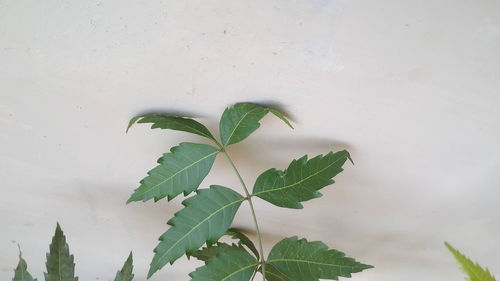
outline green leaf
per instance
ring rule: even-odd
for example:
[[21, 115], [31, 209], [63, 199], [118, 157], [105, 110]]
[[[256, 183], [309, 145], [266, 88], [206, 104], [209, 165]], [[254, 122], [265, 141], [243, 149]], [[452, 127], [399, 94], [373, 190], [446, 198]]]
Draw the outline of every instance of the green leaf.
[[196, 195], [187, 199], [181, 203], [186, 207], [175, 214], [175, 216], [166, 223], [172, 227], [160, 237], [160, 242], [154, 251], [155, 255], [151, 263], [148, 277], [168, 263], [172, 263], [184, 254], [193, 252], [199, 248], [205, 243], [215, 243], [229, 228], [240, 205], [245, 199], [238, 193], [228, 188], [221, 186], [213, 185], [208, 189], [198, 189]]
[[17, 266], [15, 270], [15, 274], [13, 279], [11, 280], [16, 281], [37, 281], [37, 279], [34, 279], [31, 275], [27, 270], [27, 265], [26, 261], [22, 258], [22, 254], [20, 250], [19, 255], [19, 261]]
[[66, 239], [61, 229], [59, 224], [57, 224], [55, 233], [49, 248], [50, 250], [46, 256], [47, 260], [46, 263], [47, 273], [44, 273], [45, 277], [45, 281], [77, 281], [79, 277], [75, 277], [74, 272], [75, 265], [73, 255], [70, 255], [69, 248], [68, 244], [66, 243]]
[[259, 122], [268, 112], [271, 112], [282, 120], [291, 127], [290, 123], [283, 114], [276, 110], [256, 104], [248, 103], [238, 103], [229, 107], [224, 111], [220, 121], [220, 133], [222, 144], [224, 147], [241, 141], [247, 137], [261, 126]]
[[206, 144], [186, 143], [181, 143], [180, 145], [172, 148], [170, 153], [165, 153], [158, 161], [159, 165], [148, 172], [148, 176], [142, 180], [139, 188], [137, 188], [127, 202], [128, 203], [135, 201], [146, 201], [153, 198], [157, 201], [165, 197], [170, 200], [181, 193], [188, 194], [197, 189], [210, 170], [219, 151], [217, 148]]
[[195, 134], [205, 137], [217, 143], [216, 139], [204, 125], [192, 119], [184, 117], [168, 115], [164, 114], [156, 113], [152, 113], [150, 114], [146, 114], [134, 117], [130, 120], [127, 129], [127, 133], [131, 126], [135, 123], [152, 123], [151, 129], [159, 128], [162, 129], [170, 129], [174, 130], [183, 131]]
[[133, 271], [133, 258], [132, 253], [131, 251], [121, 270], [117, 272], [116, 276], [114, 281], [130, 281], [132, 280], [134, 276]]
[[297, 160], [293, 160], [287, 169], [284, 171], [277, 170], [273, 168], [266, 171], [258, 177], [255, 183], [252, 196], [257, 196], [277, 206], [297, 209], [304, 208], [300, 202], [319, 197], [323, 195], [317, 191], [326, 186], [334, 183], [332, 178], [342, 171], [342, 166], [348, 159], [352, 161], [348, 152], [344, 150], [334, 153], [331, 152], [324, 156], [320, 155], [308, 160], [306, 155]]
[[352, 258], [346, 257], [344, 253], [333, 249], [329, 250], [327, 246], [321, 242], [309, 242], [304, 239], [298, 240], [296, 236], [284, 239], [276, 244], [272, 249], [269, 255], [266, 265], [269, 264], [285, 276], [291, 281], [317, 281], [320, 279], [338, 280], [338, 277], [351, 277], [352, 273], [360, 272], [365, 269], [372, 268], [372, 266], [359, 263]]
[[253, 242], [244, 234], [239, 230], [235, 228], [230, 228], [225, 234], [230, 236], [234, 239], [236, 239], [240, 240], [239, 245], [244, 245], [249, 248], [248, 249], [252, 251], [257, 259], [259, 259], [259, 253]]
[[205, 266], [200, 267], [190, 274], [192, 278], [191, 281], [249, 281], [259, 263], [255, 258], [247, 252], [244, 248], [236, 246], [230, 246], [230, 247], [219, 253], [213, 258], [209, 259]]
[[219, 253], [224, 251], [231, 247], [231, 245], [225, 243], [219, 242], [217, 242], [216, 245], [210, 245], [201, 249], [198, 250], [192, 253], [188, 253], [188, 256], [192, 256], [198, 259], [199, 260], [206, 262], [210, 259], [214, 257]]
[[496, 281], [492, 274], [487, 270], [489, 269], [484, 269], [478, 264], [469, 259], [445, 241], [445, 245], [454, 256], [457, 261], [461, 266], [463, 271], [469, 276], [467, 280], [472, 281]]

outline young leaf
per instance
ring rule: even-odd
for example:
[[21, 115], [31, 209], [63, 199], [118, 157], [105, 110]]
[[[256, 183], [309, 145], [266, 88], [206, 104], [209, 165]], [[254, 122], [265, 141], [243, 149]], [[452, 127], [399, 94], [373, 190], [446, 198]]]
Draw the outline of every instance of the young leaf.
[[258, 177], [255, 183], [252, 196], [257, 196], [277, 206], [297, 209], [304, 208], [300, 202], [319, 197], [322, 195], [318, 190], [335, 182], [331, 179], [342, 171], [342, 166], [348, 158], [352, 161], [348, 152], [344, 150], [334, 153], [331, 152], [324, 156], [320, 155], [308, 160], [306, 155], [297, 160], [293, 160], [289, 166], [285, 171], [280, 171], [273, 168], [266, 171]]
[[276, 244], [272, 249], [269, 255], [266, 265], [270, 264], [277, 272], [281, 273], [291, 281], [317, 281], [320, 279], [338, 280], [338, 277], [351, 277], [351, 273], [355, 273], [373, 267], [358, 262], [351, 258], [345, 257], [344, 253], [331, 249], [330, 251], [327, 246], [320, 241], [310, 242], [304, 239], [298, 240], [296, 236], [284, 239]]
[[192, 256], [198, 259], [199, 260], [206, 262], [210, 259], [216, 256], [217, 254], [222, 252], [226, 250], [232, 246], [226, 243], [218, 242], [217, 241], [216, 245], [207, 246], [192, 253], [188, 253], [188, 256]]
[[445, 241], [445, 245], [454, 256], [457, 261], [461, 266], [463, 271], [470, 277], [466, 280], [473, 281], [495, 281], [495, 279], [491, 273], [486, 269], [481, 268], [478, 264], [469, 259]]
[[248, 247], [248, 249], [252, 251], [257, 259], [259, 259], [259, 253], [253, 242], [244, 234], [237, 229], [235, 228], [230, 228], [225, 234], [230, 236], [234, 239], [238, 239], [240, 240], [239, 245], [244, 245]]
[[238, 103], [229, 107], [224, 111], [220, 121], [220, 133], [222, 144], [224, 147], [241, 141], [247, 137], [257, 129], [260, 127], [259, 121], [270, 111], [291, 127], [290, 122], [285, 118], [283, 114], [276, 110], [256, 104], [248, 103]]
[[27, 270], [27, 265], [26, 261], [22, 258], [22, 254], [23, 253], [19, 252], [19, 261], [17, 266], [15, 270], [15, 274], [13, 279], [11, 280], [16, 281], [37, 281], [37, 279], [34, 279], [31, 275]]
[[46, 263], [47, 273], [44, 273], [45, 281], [77, 281], [79, 277], [75, 277], [74, 272], [75, 265], [73, 255], [70, 255], [69, 248], [68, 244], [66, 243], [66, 239], [61, 229], [59, 224], [57, 224], [55, 233], [49, 248], [50, 250], [46, 256], [47, 260]]
[[159, 165], [148, 172], [148, 176], [142, 180], [139, 188], [137, 188], [127, 202], [140, 201], [146, 201], [153, 198], [157, 201], [165, 197], [170, 200], [181, 193], [188, 194], [197, 189], [210, 170], [219, 151], [218, 149], [212, 146], [206, 144], [186, 143], [186, 142], [172, 148], [170, 153], [165, 153], [158, 161]]
[[168, 263], [172, 263], [184, 254], [193, 252], [199, 248], [205, 243], [215, 243], [228, 229], [240, 205], [245, 199], [238, 193], [228, 188], [221, 186], [213, 185], [208, 189], [198, 189], [196, 195], [187, 199], [181, 203], [186, 207], [175, 214], [175, 216], [167, 223], [172, 227], [160, 237], [160, 242], [154, 250], [155, 254], [150, 266], [148, 277]]
[[127, 128], [127, 132], [134, 123], [152, 123], [151, 129], [159, 128], [162, 129], [170, 129], [174, 130], [183, 131], [195, 134], [205, 137], [217, 143], [216, 139], [213, 136], [207, 128], [202, 124], [192, 119], [183, 117], [156, 113], [152, 113], [134, 117], [130, 120]]
[[132, 253], [131, 251], [121, 270], [117, 272], [116, 276], [114, 281], [130, 281], [132, 280], [134, 276], [133, 271], [133, 260]]
[[243, 247], [231, 246], [222, 251], [208, 261], [204, 266], [197, 268], [195, 272], [190, 273], [191, 281], [249, 281], [259, 263], [255, 258], [247, 252]]

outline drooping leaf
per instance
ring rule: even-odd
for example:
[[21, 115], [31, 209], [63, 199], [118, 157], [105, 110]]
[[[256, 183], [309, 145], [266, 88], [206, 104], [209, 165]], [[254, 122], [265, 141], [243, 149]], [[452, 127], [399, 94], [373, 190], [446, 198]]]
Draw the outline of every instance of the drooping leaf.
[[372, 268], [372, 266], [359, 263], [353, 259], [345, 256], [345, 254], [339, 251], [331, 249], [329, 250], [327, 246], [320, 241], [310, 242], [304, 239], [298, 240], [296, 236], [284, 239], [276, 244], [272, 249], [269, 255], [266, 265], [270, 264], [275, 269], [286, 277], [291, 281], [317, 281], [321, 279], [338, 280], [338, 277], [351, 277], [352, 273], [360, 272], [365, 269]]
[[445, 241], [445, 245], [454, 256], [457, 261], [461, 266], [463, 271], [468, 275], [468, 281], [495, 281], [494, 277], [487, 269], [483, 269], [479, 264], [475, 263], [471, 260], [465, 256]]
[[186, 142], [172, 148], [170, 153], [165, 153], [158, 161], [159, 165], [148, 172], [148, 176], [142, 180], [139, 188], [137, 188], [127, 202], [140, 201], [146, 201], [153, 198], [157, 201], [165, 197], [170, 200], [181, 193], [188, 194], [197, 189], [210, 170], [219, 151], [217, 148], [206, 144], [188, 143]]
[[232, 246], [226, 243], [218, 242], [214, 245], [212, 245], [204, 247], [203, 248], [193, 252], [194, 253], [188, 253], [188, 256], [192, 256], [198, 259], [199, 260], [206, 262], [210, 259], [214, 257], [219, 253], [226, 250]]
[[169, 129], [174, 130], [183, 131], [195, 134], [205, 137], [215, 142], [217, 142], [216, 140], [209, 130], [202, 124], [192, 119], [184, 117], [168, 115], [164, 114], [156, 113], [151, 113], [149, 114], [140, 115], [135, 117], [130, 120], [127, 129], [127, 133], [131, 126], [135, 123], [152, 123], [151, 129], [159, 128], [162, 129]]
[[248, 103], [238, 103], [229, 107], [224, 111], [219, 124], [221, 140], [224, 147], [241, 141], [247, 137], [257, 129], [260, 127], [259, 121], [270, 111], [291, 127], [290, 123], [283, 114], [276, 110], [256, 104]]
[[175, 215], [167, 224], [171, 225], [170, 229], [163, 234], [160, 238], [160, 242], [154, 251], [155, 255], [151, 263], [148, 276], [150, 276], [158, 270], [168, 263], [172, 263], [184, 254], [193, 252], [198, 249], [206, 242], [215, 243], [228, 230], [239, 207], [244, 200], [243, 196], [232, 190], [222, 186], [213, 185], [208, 189], [198, 189], [196, 195], [187, 199], [181, 203], [186, 207], [175, 214]]
[[20, 250], [19, 255], [19, 261], [17, 266], [15, 270], [14, 278], [11, 280], [16, 281], [37, 281], [37, 279], [34, 279], [31, 275], [27, 270], [27, 265], [26, 261], [22, 258], [22, 254]]
[[344, 150], [334, 153], [331, 152], [324, 156], [320, 155], [308, 160], [306, 155], [297, 160], [293, 160], [287, 169], [283, 171], [277, 170], [273, 168], [266, 171], [258, 177], [255, 183], [252, 196], [257, 196], [277, 206], [297, 209], [304, 208], [300, 202], [319, 197], [322, 195], [318, 190], [335, 182], [331, 179], [342, 171], [342, 166], [347, 159], [351, 159], [349, 153]]
[[206, 265], [198, 268], [194, 272], [190, 273], [191, 281], [249, 281], [259, 263], [255, 258], [247, 252], [244, 248], [236, 246], [231, 246], [207, 261]]
[[44, 273], [45, 281], [77, 281], [79, 277], [75, 277], [75, 273], [74, 270], [75, 266], [74, 261], [74, 256], [70, 255], [69, 248], [68, 244], [66, 243], [66, 239], [62, 230], [59, 224], [57, 224], [55, 233], [52, 239], [52, 243], [50, 244], [49, 251], [46, 256], [47, 260], [46, 263], [47, 273]]
[[134, 276], [133, 271], [133, 258], [132, 253], [131, 251], [121, 270], [118, 271], [114, 280], [115, 281], [130, 281], [132, 280]]
[[239, 230], [236, 228], [230, 228], [225, 234], [230, 236], [234, 239], [238, 239], [240, 241], [239, 244], [241, 245], [245, 245], [249, 250], [253, 252], [256, 258], [259, 259], [259, 253], [253, 242], [244, 234]]

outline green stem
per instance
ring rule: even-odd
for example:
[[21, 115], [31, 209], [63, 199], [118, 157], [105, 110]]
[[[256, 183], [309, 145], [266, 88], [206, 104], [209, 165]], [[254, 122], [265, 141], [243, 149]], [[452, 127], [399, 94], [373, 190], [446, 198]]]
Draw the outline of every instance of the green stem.
[[252, 215], [255, 227], [257, 234], [259, 246], [259, 250], [261, 258], [263, 281], [266, 281], [265, 277], [266, 273], [265, 268], [265, 262], [263, 249], [263, 245], [260, 231], [255, 212], [250, 193], [249, 192], [240, 174], [233, 161], [225, 149], [222, 150], [230, 163], [238, 178], [243, 188], [248, 200]]

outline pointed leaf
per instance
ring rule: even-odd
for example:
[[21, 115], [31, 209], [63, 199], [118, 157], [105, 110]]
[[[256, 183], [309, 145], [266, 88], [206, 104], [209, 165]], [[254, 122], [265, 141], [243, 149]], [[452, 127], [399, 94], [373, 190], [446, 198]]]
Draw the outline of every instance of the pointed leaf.
[[134, 276], [133, 271], [133, 258], [132, 253], [131, 251], [121, 270], [117, 272], [116, 276], [114, 281], [130, 281], [132, 280]]
[[155, 255], [151, 263], [148, 276], [150, 276], [158, 270], [168, 263], [172, 263], [184, 254], [193, 252], [202, 246], [205, 242], [215, 243], [229, 228], [238, 209], [241, 204], [245, 199], [238, 193], [228, 188], [221, 186], [214, 185], [207, 189], [198, 190], [196, 195], [187, 199], [181, 203], [186, 207], [175, 214], [175, 216], [167, 223], [172, 227], [160, 237], [160, 242], [154, 251]]
[[59, 224], [57, 224], [55, 234], [50, 245], [50, 250], [46, 256], [47, 260], [46, 263], [47, 273], [44, 273], [45, 277], [45, 281], [77, 281], [79, 277], [75, 277], [74, 272], [75, 265], [73, 255], [70, 255], [69, 248], [68, 244], [66, 243], [66, 239], [61, 229]]
[[244, 234], [239, 230], [236, 228], [230, 228], [225, 234], [230, 236], [234, 239], [238, 239], [240, 240], [239, 244], [241, 245], [242, 244], [249, 248], [248, 249], [252, 251], [257, 259], [259, 259], [259, 253], [253, 242]]
[[159, 165], [148, 172], [148, 176], [142, 180], [139, 188], [137, 188], [127, 202], [140, 201], [146, 201], [153, 198], [157, 201], [165, 197], [170, 200], [181, 193], [188, 194], [197, 189], [210, 170], [219, 151], [217, 148], [206, 144], [188, 143], [184, 142], [177, 146], [172, 148], [170, 153], [165, 153], [158, 161]]
[[243, 247], [231, 246], [230, 247], [219, 253], [213, 258], [209, 259], [205, 266], [200, 267], [190, 274], [192, 278], [191, 281], [249, 281], [259, 263], [255, 258], [247, 252]]
[[252, 196], [257, 196], [277, 206], [297, 209], [304, 208], [300, 202], [316, 198], [321, 196], [318, 190], [335, 182], [331, 179], [342, 171], [342, 166], [350, 156], [348, 152], [344, 150], [334, 153], [331, 152], [324, 156], [320, 155], [308, 160], [306, 155], [297, 160], [293, 160], [289, 166], [285, 171], [281, 171], [274, 169], [270, 169], [266, 171], [258, 177], [255, 183]]
[[205, 137], [213, 141], [217, 142], [216, 140], [207, 128], [202, 124], [192, 119], [184, 117], [168, 115], [164, 114], [156, 113], [152, 113], [134, 117], [130, 121], [127, 128], [127, 132], [134, 123], [152, 123], [151, 129], [159, 128], [162, 129], [170, 129], [174, 130], [183, 131], [195, 134]]
[[344, 253], [333, 249], [329, 250], [327, 246], [321, 242], [309, 242], [304, 239], [298, 240], [296, 236], [284, 239], [276, 244], [272, 249], [269, 255], [266, 265], [269, 264], [289, 278], [290, 281], [317, 281], [320, 279], [338, 280], [338, 277], [351, 277], [351, 274], [373, 267], [358, 262], [351, 258], [345, 257]]
[[276, 110], [256, 104], [248, 103], [238, 103], [227, 108], [222, 115], [220, 122], [220, 133], [222, 144], [224, 147], [241, 141], [247, 137], [257, 129], [260, 127], [259, 121], [270, 111], [291, 127], [290, 123], [283, 114]]
[[230, 245], [225, 243], [219, 242], [215, 245], [207, 246], [192, 253], [188, 254], [188, 256], [192, 256], [198, 259], [199, 260], [206, 262], [210, 259], [216, 256], [217, 254], [222, 252], [226, 250], [232, 246]]
[[489, 269], [484, 269], [478, 264], [469, 259], [449, 244], [445, 242], [445, 245], [454, 256], [457, 261], [461, 266], [463, 271], [469, 276], [467, 280], [472, 281], [496, 281], [492, 274], [487, 270]]
[[27, 270], [27, 264], [26, 262], [22, 257], [21, 251], [19, 254], [19, 261], [17, 266], [15, 270], [15, 274], [13, 279], [11, 280], [16, 281], [37, 281], [37, 279], [34, 279], [31, 275]]

